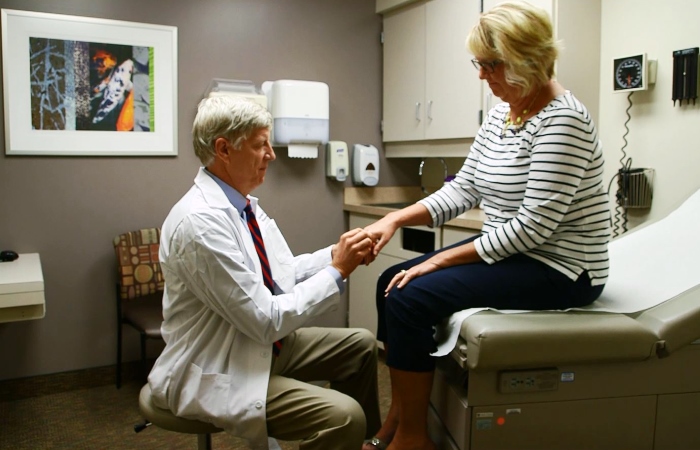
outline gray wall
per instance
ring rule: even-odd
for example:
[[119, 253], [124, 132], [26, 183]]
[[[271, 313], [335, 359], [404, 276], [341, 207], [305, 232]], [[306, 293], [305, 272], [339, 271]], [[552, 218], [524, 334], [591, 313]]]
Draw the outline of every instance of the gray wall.
[[[9, 157], [0, 151], [0, 249], [12, 249], [22, 253], [39, 252], [42, 261], [47, 305], [46, 318], [39, 320], [0, 324], [0, 380], [114, 364], [116, 349], [116, 318], [114, 292], [116, 269], [111, 241], [116, 234], [144, 227], [160, 226], [172, 205], [190, 187], [199, 163], [191, 150], [190, 131], [196, 105], [212, 78], [250, 79], [258, 86], [265, 80], [292, 79], [323, 81], [330, 86], [331, 139], [355, 143], [370, 143], [380, 147], [381, 89], [381, 17], [374, 13], [375, 0], [122, 0], [118, 2], [103, 0], [0, 0], [0, 7], [177, 26], [178, 30], [178, 133], [179, 153], [178, 157]], [[254, 192], [270, 215], [275, 217], [295, 253], [311, 251], [336, 241], [347, 225], [342, 208], [343, 187], [351, 185], [330, 181], [324, 175], [324, 157], [313, 160], [290, 160], [283, 149], [268, 172], [266, 183]], [[383, 160], [380, 185], [418, 185], [416, 159]], [[126, 327], [126, 360], [138, 358], [137, 334]], [[336, 314], [323, 317], [316, 325], [345, 326], [346, 307]], [[155, 345], [148, 350], [155, 356], [161, 347]]]

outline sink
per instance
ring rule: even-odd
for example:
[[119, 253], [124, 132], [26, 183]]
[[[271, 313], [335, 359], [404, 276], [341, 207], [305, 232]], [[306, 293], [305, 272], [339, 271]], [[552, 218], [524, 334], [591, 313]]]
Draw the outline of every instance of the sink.
[[367, 204], [367, 206], [371, 206], [387, 208], [396, 209], [401, 209], [408, 206], [412, 205], [416, 202], [396, 202], [394, 203], [377, 203]]

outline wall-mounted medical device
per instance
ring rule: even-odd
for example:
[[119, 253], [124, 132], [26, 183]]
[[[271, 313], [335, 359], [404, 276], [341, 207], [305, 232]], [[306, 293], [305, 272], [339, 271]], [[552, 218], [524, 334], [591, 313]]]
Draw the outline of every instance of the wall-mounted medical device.
[[654, 170], [650, 168], [633, 168], [632, 163], [632, 158], [628, 156], [625, 150], [627, 146], [627, 139], [625, 139], [629, 132], [628, 124], [632, 118], [630, 111], [632, 107], [632, 96], [635, 91], [646, 90], [656, 82], [657, 60], [648, 60], [646, 53], [622, 57], [613, 59], [613, 93], [627, 93], [628, 106], [625, 112], [627, 116], [624, 126], [626, 131], [623, 136], [624, 144], [621, 148], [622, 156], [620, 160], [621, 167], [616, 174], [618, 185], [615, 210], [612, 223], [613, 227], [613, 238], [627, 231], [627, 210], [634, 208], [650, 208], [652, 199]]
[[217, 78], [214, 78], [208, 87], [204, 97], [227, 96], [245, 97], [257, 103], [266, 108], [268, 107], [266, 95], [259, 89], [255, 86], [253, 82], [248, 80], [233, 80]]
[[378, 182], [379, 176], [379, 156], [377, 148], [371, 145], [354, 144], [352, 157], [353, 161], [353, 171], [352, 176], [354, 184], [359, 185], [375, 186]]
[[340, 141], [329, 141], [326, 145], [326, 176], [341, 182], [346, 180], [349, 170], [349, 165], [348, 148], [347, 143]]
[[657, 60], [647, 60], [646, 53], [642, 54], [617, 58], [613, 59], [613, 88], [614, 92], [627, 92], [641, 90], [646, 90], [652, 84], [656, 83], [656, 76]]
[[276, 81], [267, 81], [262, 84], [262, 91], [267, 97], [268, 109], [272, 115], [273, 123], [271, 134], [273, 146], [288, 146], [289, 156], [295, 158], [318, 158], [318, 145], [327, 143], [329, 139], [329, 89], [327, 84], [322, 82], [293, 80], [278, 80]]
[[683, 100], [687, 100], [686, 105], [690, 104], [691, 99], [694, 106], [698, 95], [698, 56], [700, 48], [697, 47], [688, 49], [673, 51], [673, 87], [672, 98], [674, 106], [677, 100], [679, 100], [679, 106], [682, 106]]

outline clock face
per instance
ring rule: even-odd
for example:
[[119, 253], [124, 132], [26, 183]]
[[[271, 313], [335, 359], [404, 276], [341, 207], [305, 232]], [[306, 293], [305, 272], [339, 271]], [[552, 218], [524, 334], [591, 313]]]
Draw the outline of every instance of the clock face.
[[644, 55], [639, 55], [630, 57], [617, 59], [614, 60], [614, 91], [621, 91], [640, 90], [646, 88], [646, 84], [644, 67], [645, 61]]

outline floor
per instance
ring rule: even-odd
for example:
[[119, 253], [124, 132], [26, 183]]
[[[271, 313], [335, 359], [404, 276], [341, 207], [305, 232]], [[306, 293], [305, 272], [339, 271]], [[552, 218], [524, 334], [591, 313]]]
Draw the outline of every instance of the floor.
[[[60, 449], [165, 449], [172, 450], [196, 448], [197, 440], [195, 436], [170, 432], [153, 427], [149, 427], [136, 434], [133, 426], [143, 422], [138, 407], [138, 395], [143, 383], [135, 376], [125, 376], [126, 380], [119, 390], [114, 385], [113, 367], [87, 371], [38, 377], [31, 379], [0, 382], [0, 449], [15, 450]], [[390, 404], [390, 391], [388, 369], [380, 358], [379, 375], [380, 409], [384, 418]], [[245, 442], [222, 433], [213, 435], [213, 448], [219, 450], [247, 449]], [[280, 442], [284, 450], [298, 450], [298, 445], [293, 442]]]

